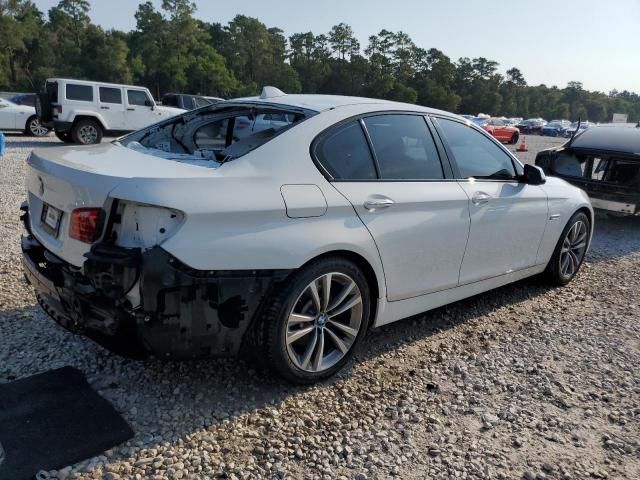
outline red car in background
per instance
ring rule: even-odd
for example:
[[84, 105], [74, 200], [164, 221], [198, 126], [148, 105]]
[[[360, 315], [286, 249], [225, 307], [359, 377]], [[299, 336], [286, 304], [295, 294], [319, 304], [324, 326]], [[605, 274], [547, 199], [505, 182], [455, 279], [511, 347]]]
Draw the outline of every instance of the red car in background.
[[508, 125], [502, 120], [498, 118], [479, 118], [472, 119], [476, 124], [488, 132], [503, 143], [516, 144], [519, 138], [520, 132], [518, 128]]

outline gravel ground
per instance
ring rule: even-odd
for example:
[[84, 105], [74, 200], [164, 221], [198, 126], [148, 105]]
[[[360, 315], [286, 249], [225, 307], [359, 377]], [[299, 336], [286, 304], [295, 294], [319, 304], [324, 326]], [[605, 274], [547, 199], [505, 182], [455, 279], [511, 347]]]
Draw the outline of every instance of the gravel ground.
[[[23, 198], [24, 159], [33, 146], [56, 148], [60, 143], [54, 137], [36, 141], [9, 136], [8, 152], [2, 161], [0, 200], [2, 225], [0, 235], [0, 383], [69, 364], [82, 370], [96, 389], [120, 410], [136, 432], [135, 439], [100, 456], [50, 474], [58, 478], [116, 479], [213, 478], [498, 478], [529, 479], [640, 478], [640, 330], [636, 325], [640, 310], [640, 219], [598, 219], [592, 248], [580, 276], [566, 288], [550, 289], [532, 278], [372, 332], [347, 370], [335, 379], [309, 388], [292, 387], [242, 362], [222, 360], [175, 363], [124, 360], [89, 341], [60, 329], [40, 311], [20, 272], [18, 207]], [[530, 151], [521, 158], [530, 162], [538, 150], [560, 141], [527, 136]]]

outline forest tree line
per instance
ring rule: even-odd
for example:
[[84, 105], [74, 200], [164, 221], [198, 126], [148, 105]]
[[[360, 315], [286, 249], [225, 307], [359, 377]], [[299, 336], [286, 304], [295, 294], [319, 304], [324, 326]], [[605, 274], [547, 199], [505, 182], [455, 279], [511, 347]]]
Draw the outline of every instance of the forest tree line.
[[150, 2], [140, 4], [135, 14], [136, 28], [132, 31], [105, 30], [91, 21], [89, 0], [62, 0], [45, 14], [30, 0], [0, 0], [0, 91], [40, 91], [47, 77], [67, 77], [147, 86], [156, 97], [167, 92], [193, 93], [227, 98], [257, 94], [263, 85], [273, 85], [288, 93], [320, 93], [376, 97], [414, 103], [461, 113], [530, 117], [582, 119], [597, 122], [610, 121], [613, 113], [628, 113], [630, 122], [640, 120], [640, 95], [626, 91], [597, 92], [585, 90], [580, 82], [572, 81], [564, 88], [528, 85], [521, 72], [515, 67], [506, 70], [506, 75], [499, 74], [499, 63], [483, 57], [453, 60], [440, 50], [420, 48], [405, 32], [383, 30], [369, 37], [366, 45], [361, 45], [348, 24], [340, 23], [326, 33], [300, 32], [286, 37], [281, 29], [267, 26], [255, 18], [239, 15], [226, 24], [205, 22], [194, 17], [196, 5], [188, 0], [163, 0], [159, 10]]

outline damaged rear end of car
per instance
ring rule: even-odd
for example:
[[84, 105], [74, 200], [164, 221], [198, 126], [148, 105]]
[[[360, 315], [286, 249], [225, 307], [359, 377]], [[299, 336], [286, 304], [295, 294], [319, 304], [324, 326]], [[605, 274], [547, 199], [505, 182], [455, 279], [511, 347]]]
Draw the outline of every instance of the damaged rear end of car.
[[[175, 358], [237, 355], [266, 293], [289, 274], [288, 269], [206, 270], [193, 268], [166, 249], [165, 245], [185, 224], [187, 216], [180, 206], [172, 206], [172, 200], [188, 194], [195, 184], [204, 192], [226, 181], [217, 171], [222, 164], [255, 149], [278, 132], [271, 126], [241, 137], [234, 137], [227, 126], [237, 118], [238, 112], [250, 119], [264, 114], [251, 106], [233, 105], [234, 118], [223, 109], [204, 109], [148, 128], [116, 142], [83, 149], [61, 148], [54, 153], [34, 151], [29, 157], [27, 180], [28, 197], [22, 206], [22, 220], [26, 231], [21, 240], [25, 276], [35, 290], [38, 302], [47, 314], [66, 329], [89, 337], [111, 350], [129, 356], [154, 355]], [[305, 118], [302, 112], [281, 111], [286, 127]], [[215, 129], [198, 136], [194, 121], [200, 129], [214, 124]], [[227, 129], [221, 138], [219, 129], [224, 124]], [[188, 132], [189, 137], [175, 133], [180, 130]], [[198, 148], [198, 139], [208, 148]]]
[[595, 127], [581, 132], [566, 144], [558, 148], [541, 151], [536, 158], [536, 165], [540, 166], [548, 175], [557, 176], [582, 189], [588, 194], [594, 208], [618, 216], [640, 215], [640, 129], [635, 128], [613, 127]]

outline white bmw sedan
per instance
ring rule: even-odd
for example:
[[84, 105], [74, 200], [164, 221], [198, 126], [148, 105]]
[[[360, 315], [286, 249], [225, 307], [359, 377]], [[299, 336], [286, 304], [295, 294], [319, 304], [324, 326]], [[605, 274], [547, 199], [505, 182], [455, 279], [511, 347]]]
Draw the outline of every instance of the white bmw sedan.
[[35, 108], [27, 105], [19, 105], [0, 97], [0, 131], [19, 131], [31, 136], [44, 136], [48, 134], [50, 130], [39, 123], [36, 113]]
[[519, 163], [500, 143], [468, 121], [448, 113], [418, 106], [371, 99], [313, 95], [288, 95], [268, 86], [260, 97], [226, 101], [191, 111], [106, 144], [34, 151], [29, 158], [22, 247], [25, 272], [43, 309], [64, 328], [87, 335], [118, 352], [142, 351], [164, 357], [176, 358], [253, 353], [290, 381], [305, 383], [328, 377], [344, 366], [367, 330], [537, 274], [544, 274], [553, 284], [566, 284], [577, 274], [590, 243], [594, 215], [586, 193], [557, 178], [546, 178], [539, 168]]

